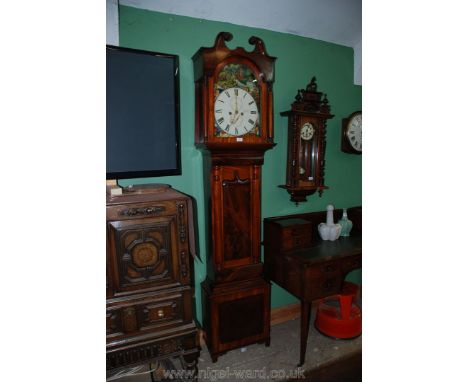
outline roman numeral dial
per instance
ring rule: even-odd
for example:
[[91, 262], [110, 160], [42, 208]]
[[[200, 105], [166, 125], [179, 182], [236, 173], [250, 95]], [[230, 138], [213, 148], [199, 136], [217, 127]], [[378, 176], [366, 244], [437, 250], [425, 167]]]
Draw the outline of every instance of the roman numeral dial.
[[226, 89], [219, 94], [215, 101], [214, 108], [215, 121], [216, 127], [231, 136], [242, 136], [252, 131], [255, 127], [259, 125], [259, 111], [256, 102], [250, 93], [243, 89], [238, 87]]
[[350, 120], [347, 127], [346, 135], [349, 143], [355, 151], [362, 152], [362, 114], [355, 114]]

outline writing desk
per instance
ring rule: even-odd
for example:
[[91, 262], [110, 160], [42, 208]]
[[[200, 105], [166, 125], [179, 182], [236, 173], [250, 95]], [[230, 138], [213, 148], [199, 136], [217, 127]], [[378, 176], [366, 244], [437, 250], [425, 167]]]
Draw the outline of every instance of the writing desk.
[[[352, 270], [360, 268], [362, 259], [361, 218], [360, 207], [356, 207], [347, 211], [351, 220], [355, 219], [357, 226], [352, 237], [341, 237], [335, 241], [322, 241], [317, 232], [317, 226], [325, 217], [325, 211], [307, 214], [291, 215], [264, 219], [264, 243], [265, 250], [264, 261], [265, 276], [301, 300], [301, 321], [300, 366], [304, 363], [310, 322], [311, 303], [316, 300], [339, 293], [346, 275]], [[337, 216], [341, 211], [335, 211]]]

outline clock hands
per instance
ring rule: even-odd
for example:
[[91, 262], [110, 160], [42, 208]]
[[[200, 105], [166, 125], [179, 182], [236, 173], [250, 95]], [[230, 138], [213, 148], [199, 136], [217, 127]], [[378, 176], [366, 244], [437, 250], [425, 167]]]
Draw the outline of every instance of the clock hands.
[[[231, 124], [236, 124], [239, 119], [239, 118], [242, 114], [243, 117], [243, 113], [244, 112], [239, 111], [238, 99], [238, 95], [236, 93], [235, 98], [235, 106], [234, 115], [235, 116], [231, 117]], [[243, 111], [243, 107], [242, 110]]]

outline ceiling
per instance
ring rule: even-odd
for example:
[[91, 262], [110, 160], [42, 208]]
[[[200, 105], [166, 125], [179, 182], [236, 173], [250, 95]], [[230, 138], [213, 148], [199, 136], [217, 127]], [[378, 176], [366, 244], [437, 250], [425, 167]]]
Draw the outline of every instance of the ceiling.
[[240, 25], [260, 28], [312, 38], [355, 48], [361, 44], [361, 0], [119, 0], [120, 4], [143, 9], [210, 20], [227, 22]]

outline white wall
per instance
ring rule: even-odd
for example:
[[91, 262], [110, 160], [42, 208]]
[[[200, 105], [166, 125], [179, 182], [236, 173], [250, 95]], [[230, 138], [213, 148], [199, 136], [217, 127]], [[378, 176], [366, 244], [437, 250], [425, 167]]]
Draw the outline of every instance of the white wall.
[[119, 46], [119, 32], [118, 25], [119, 21], [118, 12], [118, 0], [106, 0], [106, 44], [112, 45]]
[[359, 42], [359, 43], [354, 46], [354, 84], [357, 85], [362, 85], [362, 41]]

